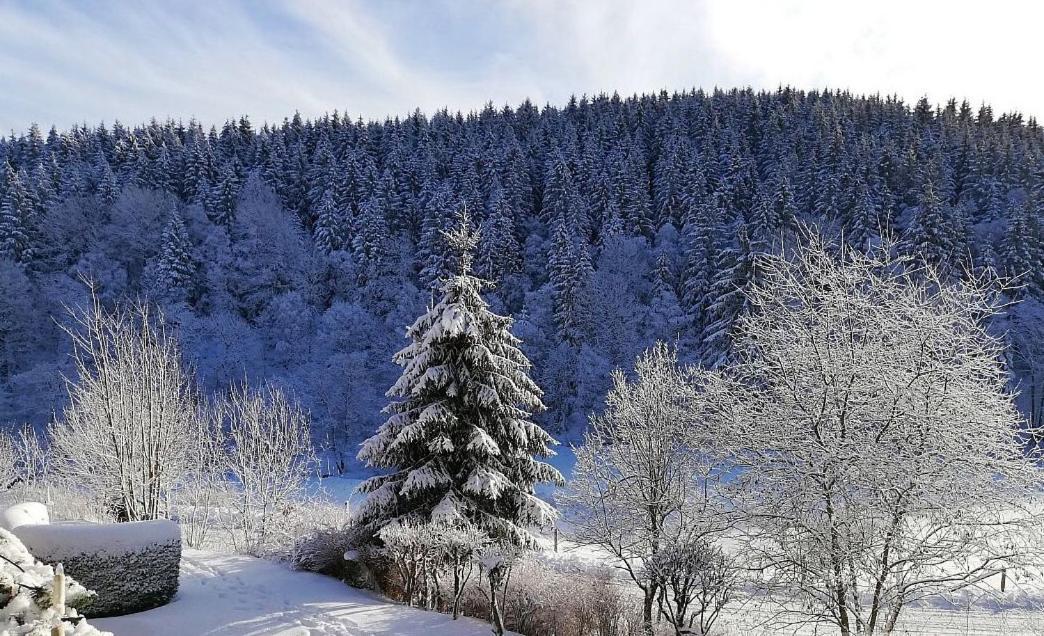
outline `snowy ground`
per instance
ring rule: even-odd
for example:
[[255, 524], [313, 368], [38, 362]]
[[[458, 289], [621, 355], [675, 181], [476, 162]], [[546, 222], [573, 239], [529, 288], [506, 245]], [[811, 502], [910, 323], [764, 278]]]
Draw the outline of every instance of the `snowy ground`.
[[446, 615], [404, 607], [371, 593], [349, 587], [332, 578], [290, 570], [280, 564], [244, 556], [186, 550], [182, 558], [180, 589], [174, 601], [163, 607], [133, 615], [91, 621], [97, 628], [113, 632], [117, 636], [307, 636], [330, 635], [373, 636], [487, 636], [490, 628], [488, 623], [466, 618], [454, 621]]
[[[1044, 632], [1044, 578], [1038, 573], [1031, 577], [1017, 580], [1009, 578], [1007, 594], [999, 595], [997, 576], [981, 583], [978, 595], [941, 599], [905, 610], [895, 633], [910, 636], [1041, 636]], [[783, 627], [773, 621], [774, 604], [759, 603], [758, 598], [740, 596], [724, 612], [718, 627], [722, 636], [775, 636], [784, 634], [798, 636], [834, 636], [838, 631], [836, 627], [810, 625]], [[610, 563], [610, 558], [597, 547], [579, 546], [563, 537], [559, 539], [559, 552], [554, 552], [552, 535], [544, 534], [538, 539], [543, 551], [540, 557], [545, 563], [562, 572], [579, 572]], [[638, 603], [636, 588], [619, 570], [615, 580], [624, 594], [633, 594]]]

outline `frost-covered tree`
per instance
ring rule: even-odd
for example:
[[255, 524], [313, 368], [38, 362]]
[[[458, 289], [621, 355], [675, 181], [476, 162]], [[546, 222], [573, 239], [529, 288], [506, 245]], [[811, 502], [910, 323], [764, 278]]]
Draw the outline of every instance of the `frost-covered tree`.
[[194, 384], [186, 369], [177, 344], [149, 308], [143, 304], [107, 311], [95, 296], [90, 310], [79, 316], [76, 323], [67, 330], [74, 343], [75, 374], [68, 382], [69, 404], [50, 428], [55, 469], [81, 487], [85, 495], [108, 509], [116, 520], [129, 521], [166, 517], [171, 494], [179, 479], [188, 469], [193, 456], [192, 443], [199, 413]]
[[349, 243], [349, 221], [343, 210], [339, 208], [332, 192], [328, 190], [321, 197], [316, 214], [316, 219], [313, 230], [313, 234], [316, 247], [321, 253], [328, 254], [337, 250], [344, 249]]
[[659, 342], [636, 360], [634, 381], [617, 369], [604, 413], [593, 417], [581, 445], [576, 450], [577, 463], [564, 500], [565, 509], [573, 528], [573, 538], [580, 544], [597, 546], [609, 554], [614, 565], [622, 569], [641, 592], [645, 634], [653, 634], [654, 608], [662, 591], [663, 580], [652, 565], [666, 547], [715, 536], [727, 527], [728, 521], [719, 487], [725, 464], [714, 451], [717, 445], [713, 428], [709, 427], [703, 390], [710, 376], [697, 369], [678, 366], [676, 351]]
[[29, 263], [33, 257], [32, 232], [31, 224], [33, 215], [32, 203], [22, 177], [14, 171], [9, 164], [5, 164], [3, 182], [0, 186], [0, 258], [7, 258], [23, 265]]
[[891, 256], [886, 247], [867, 256], [857, 251], [836, 256], [817, 238], [793, 255], [766, 257], [761, 263], [763, 278], [748, 290], [753, 311], [739, 323], [739, 357], [722, 403], [720, 440], [732, 442], [728, 453], [736, 464], [731, 501], [748, 519], [739, 551], [765, 572], [762, 584], [781, 601], [781, 616], [800, 621], [833, 624], [844, 634], [891, 634], [904, 608], [927, 597], [966, 589], [1001, 571], [1038, 562], [1035, 533], [1041, 519], [1035, 500], [1044, 481], [1036, 451], [1026, 454], [1024, 422], [1016, 410], [1004, 362], [1002, 341], [990, 333], [987, 323], [998, 311], [996, 286], [986, 279], [973, 278], [951, 285], [933, 268], [916, 268], [914, 260]]
[[457, 229], [445, 236], [458, 256], [457, 273], [443, 282], [443, 298], [413, 324], [406, 333], [412, 342], [394, 357], [404, 372], [387, 394], [398, 399], [386, 408], [390, 418], [363, 445], [358, 458], [370, 466], [393, 469], [390, 473], [370, 478], [359, 489], [369, 494], [358, 515], [376, 531], [390, 523], [435, 521], [447, 523], [466, 520], [500, 542], [530, 546], [534, 541], [529, 528], [549, 524], [556, 516], [553, 508], [534, 494], [536, 483], [561, 481], [558, 471], [538, 459], [552, 454], [553, 439], [529, 418], [542, 407], [540, 390], [528, 375], [530, 363], [518, 348], [520, 341], [510, 333], [512, 319], [491, 313], [480, 294], [484, 282], [471, 274], [471, 257], [478, 238], [469, 226], [467, 215], [462, 213]]
[[720, 548], [701, 537], [682, 536], [680, 540], [667, 542], [646, 564], [646, 568], [659, 583], [658, 607], [662, 615], [673, 627], [677, 636], [692, 634], [710, 634], [726, 604], [732, 599], [739, 586], [739, 570], [736, 563]]
[[170, 218], [161, 238], [161, 247], [159, 259], [157, 266], [157, 273], [161, 283], [167, 292], [178, 297], [183, 297], [190, 288], [195, 272], [195, 266], [191, 251], [192, 247], [187, 231], [179, 211], [175, 208], [171, 213]]
[[582, 337], [581, 329], [585, 319], [585, 308], [583, 304], [583, 293], [592, 272], [590, 259], [587, 248], [579, 235], [579, 227], [563, 218], [558, 218], [553, 225], [552, 236], [548, 259], [549, 280], [554, 304], [554, 315], [559, 338], [573, 345], [578, 344]]
[[304, 484], [313, 456], [307, 414], [277, 387], [269, 385], [257, 390], [242, 387], [234, 389], [224, 408], [230, 446], [226, 454], [226, 470], [236, 483], [231, 504], [236, 513], [231, 535], [236, 549], [249, 554], [262, 555], [292, 540], [292, 507]]

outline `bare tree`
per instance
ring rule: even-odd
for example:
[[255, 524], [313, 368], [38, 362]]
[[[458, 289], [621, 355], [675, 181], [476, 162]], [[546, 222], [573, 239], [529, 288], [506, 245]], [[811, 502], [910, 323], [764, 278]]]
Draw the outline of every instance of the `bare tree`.
[[666, 545], [683, 537], [693, 540], [721, 533], [728, 525], [727, 509], [718, 493], [718, 485], [725, 476], [721, 454], [714, 452], [713, 428], [703, 421], [703, 389], [710, 376], [701, 370], [679, 367], [675, 352], [661, 342], [637, 358], [634, 382], [616, 370], [604, 415], [593, 416], [581, 446], [576, 449], [577, 462], [568, 493], [563, 497], [564, 508], [573, 525], [576, 542], [600, 547], [613, 556], [614, 565], [622, 569], [642, 592], [645, 634], [653, 634], [654, 608], [662, 579], [646, 566]]
[[1036, 456], [1024, 455], [1024, 429], [1010, 393], [999, 340], [989, 334], [985, 324], [998, 311], [996, 284], [978, 276], [951, 285], [930, 268], [916, 268], [886, 252], [834, 255], [816, 239], [792, 257], [769, 257], [759, 263], [761, 277], [749, 293], [753, 312], [741, 321], [738, 338], [739, 362], [731, 372], [730, 399], [721, 403], [722, 439], [732, 440], [736, 472], [730, 484], [736, 506], [747, 515], [740, 549], [764, 574], [763, 583], [787, 621], [834, 623], [842, 634], [891, 634], [904, 607], [925, 597], [969, 587], [1006, 568], [1039, 561], [1033, 533], [1039, 525], [1038, 490], [1042, 482]]
[[217, 518], [217, 509], [223, 506], [229, 492], [228, 482], [225, 475], [227, 460], [225, 452], [225, 438], [218, 409], [207, 408], [197, 420], [190, 446], [192, 451], [191, 464], [182, 477], [174, 495], [177, 518], [182, 528], [186, 544], [194, 548], [204, 547]]
[[279, 541], [289, 542], [292, 529], [294, 499], [302, 491], [313, 456], [309, 433], [309, 422], [306, 413], [277, 388], [269, 385], [257, 390], [250, 390], [244, 387], [233, 390], [225, 408], [230, 444], [227, 454], [227, 468], [235, 483], [231, 500], [236, 516], [232, 535], [233, 545], [237, 550], [256, 555], [264, 554]]
[[164, 328], [161, 317], [154, 317], [144, 302], [106, 311], [95, 295], [90, 310], [76, 316], [75, 323], [67, 331], [73, 341], [76, 376], [67, 380], [69, 405], [50, 428], [56, 471], [79, 487], [87, 496], [101, 500], [115, 519], [126, 521], [153, 519], [166, 515], [171, 491], [190, 464], [198, 410], [195, 390], [176, 344]]
[[738, 568], [722, 550], [704, 539], [684, 536], [661, 547], [660, 551], [648, 560], [646, 567], [650, 573], [659, 583], [658, 607], [661, 613], [674, 628], [677, 635], [692, 634], [706, 635], [710, 633], [723, 608], [732, 598], [739, 583]]

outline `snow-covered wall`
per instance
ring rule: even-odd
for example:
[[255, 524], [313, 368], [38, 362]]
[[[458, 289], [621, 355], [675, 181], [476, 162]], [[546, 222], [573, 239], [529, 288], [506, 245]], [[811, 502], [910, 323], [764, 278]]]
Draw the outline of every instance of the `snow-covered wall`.
[[13, 531], [38, 560], [50, 563], [63, 563], [65, 571], [97, 595], [83, 613], [89, 617], [121, 615], [145, 610], [167, 604], [177, 591], [181, 549], [181, 534], [178, 525], [170, 521], [158, 520], [115, 524], [68, 523], [20, 525]]

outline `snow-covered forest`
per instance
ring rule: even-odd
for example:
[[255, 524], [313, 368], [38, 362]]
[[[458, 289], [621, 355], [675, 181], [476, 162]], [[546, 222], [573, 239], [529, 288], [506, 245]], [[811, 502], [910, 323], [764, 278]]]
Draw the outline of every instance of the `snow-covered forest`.
[[192, 121], [95, 124], [45, 132], [33, 126], [0, 142], [0, 424], [43, 426], [66, 405], [63, 376], [75, 377], [69, 311], [90, 306], [89, 280], [103, 305], [142, 299], [157, 303], [206, 394], [224, 396], [233, 384], [268, 382], [299, 402], [312, 418], [312, 438], [333, 471], [357, 468], [356, 449], [383, 421], [384, 394], [400, 374], [391, 357], [404, 345], [404, 328], [440, 297], [437, 288], [454, 260], [442, 233], [465, 207], [481, 232], [473, 270], [497, 285], [485, 294], [494, 312], [511, 316], [547, 408], [536, 421], [559, 438], [577, 439], [606, 398], [613, 368], [632, 369], [637, 355], [657, 339], [676, 344], [681, 362], [717, 367], [733, 359], [732, 327], [748, 310], [754, 257], [793, 246], [803, 224], [812, 223], [838, 243], [862, 250], [885, 236], [953, 281], [987, 266], [1019, 278], [1021, 303], [996, 318], [994, 328], [1009, 340], [1008, 363], [1020, 390], [1020, 408], [1039, 424], [1041, 295], [1044, 284], [1044, 133], [1034, 120], [956, 102], [906, 104], [897, 99], [785, 88], [772, 93], [743, 90], [577, 98], [562, 106], [532, 104], [366, 122], [336, 112], [315, 120], [292, 118], [258, 127], [243, 116], [209, 130]]

